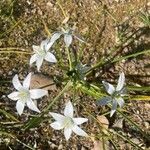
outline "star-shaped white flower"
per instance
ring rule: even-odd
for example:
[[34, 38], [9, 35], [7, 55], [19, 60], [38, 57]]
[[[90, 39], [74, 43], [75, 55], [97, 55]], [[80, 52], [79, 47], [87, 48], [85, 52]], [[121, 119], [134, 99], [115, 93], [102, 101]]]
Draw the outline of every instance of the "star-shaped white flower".
[[51, 47], [53, 43], [49, 42], [48, 38], [47, 40], [42, 41], [40, 46], [36, 46], [34, 45], [32, 46], [34, 51], [34, 55], [30, 58], [30, 65], [34, 63], [35, 62], [36, 62], [37, 70], [39, 71], [41, 66], [43, 62], [43, 60], [45, 60], [49, 62], [56, 63], [57, 61], [55, 57], [52, 53], [48, 51]]
[[79, 127], [77, 126], [83, 123], [88, 121], [88, 119], [86, 118], [73, 118], [73, 107], [71, 102], [69, 101], [66, 105], [64, 112], [64, 115], [58, 114], [59, 113], [54, 113], [50, 112], [50, 114], [56, 121], [50, 124], [50, 126], [56, 130], [64, 129], [64, 135], [67, 141], [70, 138], [71, 136], [72, 131], [78, 135], [83, 136], [87, 136], [87, 133], [85, 132]]
[[82, 42], [86, 42], [74, 34], [72, 29], [68, 29], [66, 30], [62, 28], [62, 31], [55, 32], [52, 36], [50, 41], [52, 42], [50, 43], [54, 43], [57, 39], [59, 39], [61, 35], [64, 35], [64, 41], [67, 47], [69, 47], [71, 45], [73, 38], [73, 37], [77, 39]]
[[114, 116], [113, 115], [115, 112], [117, 108], [117, 103], [121, 108], [124, 104], [124, 101], [122, 97], [125, 96], [126, 92], [124, 87], [125, 81], [125, 76], [123, 72], [122, 72], [119, 77], [117, 86], [116, 88], [111, 84], [107, 82], [103, 81], [102, 82], [107, 92], [110, 96], [104, 97], [97, 102], [98, 104], [103, 106], [109, 104], [107, 103], [111, 103], [112, 104], [112, 108], [111, 111], [110, 116]]
[[13, 78], [12, 82], [14, 86], [17, 91], [13, 92], [7, 96], [9, 97], [9, 98], [15, 101], [17, 101], [16, 106], [17, 111], [19, 114], [20, 115], [22, 114], [25, 106], [26, 104], [28, 108], [39, 113], [40, 113], [40, 111], [32, 100], [33, 99], [38, 99], [48, 94], [48, 92], [46, 90], [42, 89], [31, 89], [30, 91], [29, 87], [30, 89], [31, 73], [29, 73], [23, 82], [23, 86], [20, 82], [18, 78], [18, 77], [17, 73]]

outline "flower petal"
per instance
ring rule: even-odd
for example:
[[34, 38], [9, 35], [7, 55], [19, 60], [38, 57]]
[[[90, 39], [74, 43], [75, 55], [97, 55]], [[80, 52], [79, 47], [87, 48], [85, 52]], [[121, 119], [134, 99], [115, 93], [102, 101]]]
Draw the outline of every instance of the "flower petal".
[[64, 115], [72, 118], [73, 116], [73, 106], [71, 102], [69, 101], [66, 105], [64, 112]]
[[125, 76], [123, 72], [122, 72], [119, 77], [117, 87], [116, 86], [116, 91], [120, 91], [123, 87], [125, 82]]
[[50, 43], [54, 43], [57, 39], [59, 39], [62, 34], [61, 32], [57, 32], [53, 34], [50, 41], [52, 42]]
[[68, 139], [69, 141], [70, 136], [71, 138], [72, 129], [70, 128], [65, 128], [64, 131], [64, 135], [67, 141]]
[[64, 129], [62, 128], [65, 126], [62, 126], [64, 125], [59, 122], [56, 121], [50, 124], [50, 126], [56, 130]]
[[37, 59], [37, 55], [35, 53], [32, 57], [31, 55], [30, 61], [30, 65], [34, 63]]
[[63, 123], [65, 118], [66, 117], [60, 114], [56, 113], [49, 112], [51, 113], [49, 113], [56, 121], [61, 122]]
[[33, 45], [32, 47], [35, 52], [39, 50], [40, 48], [40, 46]]
[[43, 58], [42, 57], [38, 57], [36, 61], [37, 70], [40, 71], [40, 68], [43, 62]]
[[83, 123], [88, 121], [88, 119], [86, 118], [73, 118], [74, 123], [77, 125], [79, 125]]
[[78, 134], [76, 135], [84, 136], [88, 136], [87, 133], [80, 128], [76, 125], [72, 128], [72, 129], [74, 133]]
[[18, 94], [20, 93], [18, 92], [12, 92], [12, 93], [8, 95], [8, 99], [9, 98], [15, 101], [19, 99]]
[[124, 102], [124, 101], [122, 97], [118, 97], [120, 98], [116, 98], [117, 102], [121, 108], [122, 106], [123, 108]]
[[30, 91], [30, 95], [32, 99], [37, 99], [42, 97], [46, 95], [48, 95], [48, 91], [43, 89], [31, 89]]
[[18, 78], [18, 77], [17, 73], [13, 78], [12, 82], [14, 87], [15, 87], [15, 89], [19, 90], [23, 87], [22, 86]]
[[103, 106], [106, 105], [112, 101], [112, 98], [110, 97], [104, 97], [102, 98], [96, 101], [98, 102], [95, 102], [99, 105]]
[[49, 41], [45, 47], [46, 52], [47, 51], [52, 47], [53, 43], [53, 41], [52, 43], [49, 39]]
[[27, 104], [28, 108], [39, 113], [40, 113], [40, 111], [32, 100], [30, 99], [31, 100], [27, 100]]
[[113, 85], [107, 82], [103, 81], [102, 82], [108, 94], [112, 95], [115, 91], [115, 89]]
[[127, 92], [127, 90], [124, 86], [121, 90], [122, 91], [119, 91], [120, 96], [125, 96]]
[[31, 77], [32, 73], [29, 73], [25, 79], [24, 79], [23, 83], [23, 87], [27, 89], [29, 89], [30, 85]]
[[72, 35], [70, 34], [65, 34], [64, 37], [64, 41], [67, 47], [69, 47], [72, 42]]
[[16, 104], [16, 108], [19, 115], [21, 115], [23, 112], [25, 104], [25, 102], [21, 100], [18, 100]]
[[110, 117], [112, 117], [115, 112], [117, 108], [117, 103], [116, 99], [114, 99], [112, 104], [112, 108], [110, 113]]
[[47, 53], [45, 57], [45, 60], [49, 62], [53, 62], [53, 63], [57, 62], [56, 58], [52, 53], [48, 52]]
[[49, 39], [46, 39], [42, 41], [40, 45], [40, 48], [44, 50], [45, 50], [47, 45], [49, 41]]

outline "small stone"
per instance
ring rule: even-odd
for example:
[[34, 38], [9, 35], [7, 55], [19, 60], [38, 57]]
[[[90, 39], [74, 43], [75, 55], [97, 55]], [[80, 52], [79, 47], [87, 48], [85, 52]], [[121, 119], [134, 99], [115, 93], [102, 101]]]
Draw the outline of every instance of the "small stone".
[[63, 145], [61, 144], [58, 146], [58, 150], [62, 150], [63, 149]]
[[144, 122], [144, 127], [145, 125], [146, 129], [149, 129], [150, 125], [149, 122]]

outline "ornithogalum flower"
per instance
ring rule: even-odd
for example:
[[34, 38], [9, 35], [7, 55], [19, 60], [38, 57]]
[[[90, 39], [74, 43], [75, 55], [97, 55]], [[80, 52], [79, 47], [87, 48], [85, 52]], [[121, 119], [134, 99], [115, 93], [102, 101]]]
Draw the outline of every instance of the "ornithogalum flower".
[[123, 72], [122, 72], [119, 77], [117, 86], [116, 87], [116, 88], [111, 84], [107, 82], [103, 81], [102, 82], [106, 90], [109, 95], [109, 96], [104, 97], [101, 99], [97, 101], [98, 105], [102, 105], [103, 106], [109, 104], [107, 103], [111, 103], [112, 104], [111, 113], [110, 111], [110, 116], [114, 116], [113, 115], [115, 112], [117, 108], [117, 103], [121, 108], [124, 104], [124, 101], [122, 97], [125, 96], [126, 92], [125, 87], [124, 89], [125, 80], [125, 76]]
[[69, 101], [66, 105], [64, 112], [64, 115], [58, 114], [59, 113], [54, 113], [50, 112], [50, 114], [56, 121], [50, 124], [50, 126], [56, 130], [64, 129], [64, 135], [67, 141], [70, 138], [72, 131], [78, 135], [83, 136], [87, 136], [87, 132], [86, 134], [78, 125], [82, 124], [83, 123], [88, 121], [88, 119], [86, 118], [73, 118], [73, 107], [71, 102]]
[[52, 36], [50, 41], [52, 42], [50, 43], [54, 43], [57, 39], [59, 39], [61, 35], [64, 35], [64, 41], [66, 45], [66, 47], [69, 47], [71, 45], [73, 38], [75, 38], [82, 42], [84, 42], [82, 39], [75, 35], [72, 29], [68, 29], [66, 30], [62, 28], [62, 31], [55, 32]]
[[30, 58], [30, 65], [34, 63], [35, 62], [36, 62], [37, 70], [39, 71], [41, 66], [43, 62], [43, 60], [45, 60], [49, 62], [56, 63], [57, 61], [54, 55], [50, 52], [49, 51], [49, 50], [51, 47], [53, 43], [49, 42], [48, 38], [47, 40], [42, 41], [40, 45], [41, 46], [36, 46], [34, 45], [32, 46], [34, 51], [34, 55]]
[[42, 89], [28, 89], [30, 88], [31, 74], [32, 73], [29, 73], [23, 82], [23, 84], [21, 84], [18, 78], [18, 77], [17, 73], [13, 78], [12, 82], [14, 87], [17, 91], [13, 92], [7, 96], [9, 97], [9, 98], [15, 101], [17, 101], [16, 106], [17, 111], [20, 116], [23, 112], [23, 111], [26, 104], [28, 108], [39, 113], [40, 113], [40, 111], [35, 104], [32, 99], [38, 99], [48, 94], [48, 92], [46, 90]]

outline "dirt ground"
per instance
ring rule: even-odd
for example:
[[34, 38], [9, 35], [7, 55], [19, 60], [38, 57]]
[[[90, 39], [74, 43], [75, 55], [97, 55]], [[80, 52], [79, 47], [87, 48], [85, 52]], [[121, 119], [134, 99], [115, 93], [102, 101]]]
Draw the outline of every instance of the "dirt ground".
[[[19, 74], [20, 79], [24, 79], [28, 72], [32, 72], [37, 73], [35, 66], [31, 67], [29, 65], [30, 53], [32, 53], [32, 45], [39, 45], [42, 40], [46, 39], [49, 35], [63, 27], [66, 20], [70, 27], [74, 27], [76, 32], [86, 40], [87, 44], [82, 44], [77, 41], [73, 43], [72, 48], [78, 52], [81, 48], [84, 57], [82, 57], [82, 63], [91, 66], [97, 62], [102, 58], [108, 58], [112, 48], [117, 46], [127, 37], [136, 32], [129, 40], [113, 53], [113, 56], [117, 55], [119, 59], [122, 56], [150, 49], [150, 28], [144, 24], [139, 17], [141, 13], [147, 13], [150, 9], [150, 2], [147, 0], [57, 0], [0, 0], [0, 93], [0, 110], [4, 110], [14, 115], [21, 123], [25, 123], [30, 118], [36, 114], [26, 109], [24, 114], [20, 117], [16, 114], [15, 103], [7, 98], [7, 96], [12, 90], [12, 78], [15, 74]], [[93, 140], [80, 137], [73, 135], [70, 140], [66, 143], [62, 132], [54, 131], [49, 125], [51, 121], [49, 120], [44, 121], [41, 125], [36, 128], [24, 132], [16, 126], [9, 124], [5, 126], [3, 123], [11, 121], [0, 111], [0, 126], [1, 130], [5, 129], [6, 131], [14, 134], [21, 141], [34, 147], [39, 150], [56, 149], [61, 150], [100, 150], [98, 149], [94, 149], [94, 144]], [[146, 86], [146, 87], [150, 86], [150, 53], [149, 53], [131, 58], [107, 65], [97, 69], [90, 74], [88, 78], [89, 82], [97, 83], [106, 80], [112, 83], [115, 83], [119, 72], [123, 71], [126, 76], [126, 84], [130, 86]], [[126, 103], [125, 110], [133, 121], [139, 125], [145, 132], [149, 133], [150, 113], [149, 114], [150, 106], [149, 101], [133, 101], [129, 99]], [[149, 143], [134, 127], [124, 120], [123, 119], [120, 127], [115, 128], [116, 122], [121, 120], [120, 116], [115, 116], [116, 120], [107, 117], [109, 121], [109, 128], [115, 129], [120, 133], [126, 136], [144, 149], [149, 148]], [[76, 109], [75, 111], [77, 115], [87, 117], [87, 111], [94, 116], [97, 116], [103, 113], [107, 108], [100, 108], [95, 105], [95, 99], [82, 93], [78, 93], [76, 99]], [[6, 135], [2, 136], [0, 134], [0, 149], [10, 149], [14, 150], [27, 149], [24, 145], [18, 142], [14, 138], [10, 138]], [[40, 74], [45, 75], [50, 81], [55, 82], [54, 78], [63, 76], [63, 73], [57, 65], [50, 65], [47, 62], [42, 68]], [[56, 85], [56, 87], [50, 87], [49, 92], [49, 97], [40, 101], [39, 105], [40, 109], [44, 108], [51, 99], [56, 96], [63, 86]], [[88, 116], [89, 122], [83, 127], [90, 135], [99, 134], [99, 129], [98, 124], [93, 121], [92, 117]], [[60, 101], [56, 103], [52, 109], [55, 112], [60, 112], [63, 110], [65, 102], [73, 96], [70, 92], [66, 92]], [[114, 140], [117, 145], [117, 149], [122, 150], [135, 150], [126, 140], [122, 140], [115, 135]], [[131, 94], [138, 95], [150, 95], [148, 91], [135, 91]], [[17, 50], [28, 53], [1, 53], [4, 49], [6, 51], [13, 50]], [[113, 148], [109, 142], [107, 145], [108, 149], [113, 150]], [[62, 45], [61, 47], [62, 52], [64, 51]], [[59, 44], [55, 46], [59, 49]], [[56, 53], [55, 48], [52, 52]]]

